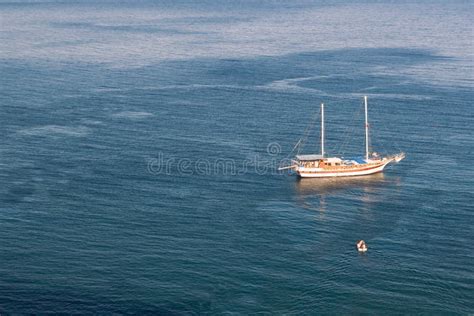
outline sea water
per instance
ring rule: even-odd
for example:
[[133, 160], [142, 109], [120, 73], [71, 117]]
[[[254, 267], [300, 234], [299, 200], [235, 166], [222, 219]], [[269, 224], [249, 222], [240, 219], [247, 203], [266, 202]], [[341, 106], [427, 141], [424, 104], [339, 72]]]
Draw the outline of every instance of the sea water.
[[[200, 314], [347, 314], [362, 313], [461, 314], [474, 313], [473, 154], [473, 2], [409, 1], [161, 1], [0, 1], [0, 313], [5, 314], [59, 313]], [[276, 171], [279, 164], [297, 153], [291, 150], [301, 137], [307, 136], [300, 153], [319, 153], [319, 103], [326, 104], [326, 148], [329, 155], [362, 156], [365, 150], [362, 96], [368, 95], [371, 148], [380, 153], [406, 152], [406, 159], [375, 176], [340, 180], [299, 180], [293, 175]], [[359, 239], [364, 239], [370, 250], [361, 256], [354, 246]]]

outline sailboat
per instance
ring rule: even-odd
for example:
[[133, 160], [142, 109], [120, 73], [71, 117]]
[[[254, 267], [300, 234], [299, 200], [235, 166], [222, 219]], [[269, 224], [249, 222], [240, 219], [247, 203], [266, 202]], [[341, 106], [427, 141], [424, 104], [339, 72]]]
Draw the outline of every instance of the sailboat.
[[369, 153], [369, 135], [368, 112], [367, 96], [364, 96], [365, 120], [365, 156], [357, 158], [331, 157], [326, 156], [324, 145], [325, 136], [324, 121], [324, 103], [321, 104], [321, 150], [320, 154], [312, 154], [298, 155], [292, 160], [290, 165], [277, 168], [281, 170], [293, 169], [297, 175], [303, 178], [332, 177], [350, 177], [367, 175], [382, 172], [389, 163], [399, 162], [406, 157], [404, 152], [382, 157], [375, 152]]

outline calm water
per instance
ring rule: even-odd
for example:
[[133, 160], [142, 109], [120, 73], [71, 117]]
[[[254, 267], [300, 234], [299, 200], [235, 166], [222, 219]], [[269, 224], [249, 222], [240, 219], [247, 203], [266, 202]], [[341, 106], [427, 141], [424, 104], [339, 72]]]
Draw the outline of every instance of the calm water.
[[[473, 155], [473, 2], [430, 2], [408, 3], [340, 1], [336, 3], [231, 1], [131, 2], [1, 2], [0, 7], [0, 132], [0, 314], [57, 313], [250, 314], [341, 314], [378, 313], [467, 314], [474, 312]], [[381, 152], [405, 151], [408, 158], [379, 175], [347, 180], [301, 180], [275, 171], [276, 163], [288, 156], [323, 101], [327, 104], [327, 148], [333, 154], [357, 155], [363, 152], [362, 95], [369, 95], [373, 148]], [[318, 151], [318, 124], [304, 149], [308, 153]], [[360, 256], [353, 245], [359, 239], [366, 239], [370, 252]]]

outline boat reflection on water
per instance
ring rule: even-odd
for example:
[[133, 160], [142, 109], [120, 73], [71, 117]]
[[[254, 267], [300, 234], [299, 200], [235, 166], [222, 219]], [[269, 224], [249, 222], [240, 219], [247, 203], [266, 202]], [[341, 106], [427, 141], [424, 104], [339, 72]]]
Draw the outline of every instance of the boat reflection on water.
[[340, 190], [355, 189], [372, 189], [383, 184], [386, 181], [383, 173], [378, 173], [372, 175], [353, 177], [316, 178], [299, 178], [295, 183], [295, 187], [298, 194], [305, 195], [314, 195], [331, 194]]
[[338, 196], [347, 198], [349, 196], [351, 199], [358, 200], [364, 203], [371, 203], [377, 198], [375, 193], [379, 190], [383, 190], [385, 184], [390, 183], [394, 180], [387, 180], [382, 172], [377, 174], [355, 177], [318, 178], [301, 178], [295, 181], [295, 188], [298, 204], [304, 208], [321, 212], [327, 211], [327, 198], [334, 196]]

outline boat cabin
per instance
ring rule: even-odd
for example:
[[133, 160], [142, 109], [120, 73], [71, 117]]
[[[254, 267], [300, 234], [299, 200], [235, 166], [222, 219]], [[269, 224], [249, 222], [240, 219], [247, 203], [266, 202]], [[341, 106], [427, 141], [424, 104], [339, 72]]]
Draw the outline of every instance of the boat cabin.
[[301, 167], [312, 168], [321, 168], [333, 166], [335, 167], [344, 165], [342, 159], [335, 157], [329, 157], [327, 158], [320, 155], [314, 154], [312, 155], [297, 155], [296, 158], [298, 162]]

